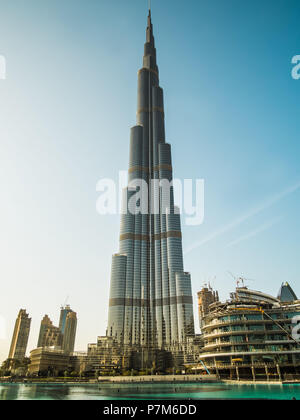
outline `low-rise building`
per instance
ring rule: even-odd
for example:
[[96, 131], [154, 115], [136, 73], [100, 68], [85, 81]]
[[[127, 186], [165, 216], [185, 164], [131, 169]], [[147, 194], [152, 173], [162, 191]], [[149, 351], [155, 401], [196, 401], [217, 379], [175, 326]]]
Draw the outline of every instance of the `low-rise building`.
[[32, 375], [56, 376], [63, 375], [67, 369], [72, 370], [72, 364], [70, 361], [70, 355], [61, 350], [54, 348], [41, 348], [43, 347], [32, 350], [30, 353], [30, 358], [31, 362], [29, 366], [28, 373]]
[[83, 373], [93, 375], [97, 375], [103, 372], [109, 372], [121, 369], [123, 362], [123, 356], [120, 350], [120, 346], [115, 341], [112, 337], [102, 336], [98, 336], [97, 343], [88, 345], [87, 354], [83, 357], [78, 357], [77, 361], [74, 360], [74, 364], [79, 362], [80, 369], [80, 373]]

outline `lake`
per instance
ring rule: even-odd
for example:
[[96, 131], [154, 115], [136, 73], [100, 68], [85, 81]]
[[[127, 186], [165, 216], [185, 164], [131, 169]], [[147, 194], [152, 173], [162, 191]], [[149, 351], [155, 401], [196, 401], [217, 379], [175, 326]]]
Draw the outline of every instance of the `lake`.
[[293, 397], [300, 401], [300, 384], [285, 385], [275, 384], [240, 384], [218, 383], [198, 384], [194, 383], [162, 384], [157, 383], [153, 384], [90, 384], [80, 384], [76, 385], [70, 384], [0, 384], [0, 400], [125, 400], [182, 399], [258, 399], [284, 399], [291, 400]]

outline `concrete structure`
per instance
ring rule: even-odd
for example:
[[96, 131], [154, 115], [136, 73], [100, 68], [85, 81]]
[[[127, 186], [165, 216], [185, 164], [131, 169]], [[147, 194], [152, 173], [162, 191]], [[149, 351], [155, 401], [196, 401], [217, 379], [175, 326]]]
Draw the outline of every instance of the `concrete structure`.
[[204, 346], [199, 356], [203, 364], [199, 366], [199, 370], [209, 369], [210, 372], [225, 377], [235, 379], [264, 378], [281, 380], [284, 374], [300, 374], [300, 342], [295, 340], [292, 334], [296, 317], [300, 315], [300, 302], [280, 303], [267, 303], [264, 299], [260, 301], [233, 300], [222, 303], [218, 303], [211, 305], [209, 312], [203, 319], [203, 332]]
[[38, 341], [37, 347], [39, 348], [52, 347], [61, 348], [63, 340], [63, 336], [59, 328], [53, 325], [53, 324], [48, 315], [45, 315], [41, 323]]
[[[129, 169], [129, 186], [124, 190], [123, 205], [124, 213], [121, 218], [120, 247], [119, 253], [113, 256], [112, 263], [107, 334], [122, 346], [124, 354], [128, 351], [134, 351], [138, 354], [143, 354], [143, 363], [151, 368], [161, 350], [178, 357], [184, 361], [189, 337], [194, 337], [193, 303], [190, 274], [185, 272], [183, 266], [182, 243], [180, 216], [174, 206], [173, 186], [166, 196], [153, 180], [172, 182], [172, 171], [171, 146], [165, 140], [164, 106], [163, 91], [159, 84], [159, 73], [156, 61], [156, 52], [150, 10], [149, 12], [143, 62], [143, 66], [138, 73], [138, 94], [137, 125], [131, 129]], [[133, 214], [131, 206], [133, 200], [140, 204], [140, 211]], [[141, 189], [134, 180], [144, 181]]]
[[16, 320], [12, 339], [8, 358], [13, 359], [21, 360], [25, 357], [31, 324], [31, 319], [27, 313], [25, 309], [21, 309]]
[[209, 311], [209, 306], [213, 303], [218, 302], [219, 300], [218, 292], [214, 291], [213, 290], [210, 285], [204, 287], [197, 293], [198, 297], [198, 311], [200, 330], [202, 327], [202, 321], [204, 317]]

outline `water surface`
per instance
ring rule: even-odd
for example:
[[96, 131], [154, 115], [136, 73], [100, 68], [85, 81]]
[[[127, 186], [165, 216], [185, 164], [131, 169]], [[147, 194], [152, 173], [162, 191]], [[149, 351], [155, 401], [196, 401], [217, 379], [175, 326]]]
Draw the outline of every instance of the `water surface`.
[[279, 385], [251, 384], [247, 385], [237, 384], [225, 384], [221, 383], [209, 384], [192, 384], [185, 383], [173, 385], [174, 384], [153, 384], [98, 384], [89, 385], [57, 384], [0, 384], [0, 400], [122, 400], [181, 399], [271, 399], [286, 399], [291, 400], [293, 397], [300, 400], [300, 384], [292, 385]]

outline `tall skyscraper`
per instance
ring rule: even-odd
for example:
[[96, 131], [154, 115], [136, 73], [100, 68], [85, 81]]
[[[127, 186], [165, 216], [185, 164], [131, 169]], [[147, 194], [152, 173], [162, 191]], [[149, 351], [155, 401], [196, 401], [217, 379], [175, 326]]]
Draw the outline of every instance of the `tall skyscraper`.
[[77, 315], [68, 305], [61, 308], [60, 316], [59, 327], [54, 326], [48, 315], [45, 315], [41, 323], [40, 331], [38, 341], [38, 348], [56, 347], [57, 349], [61, 349], [69, 353], [74, 351], [74, 347], [76, 334], [77, 322]]
[[69, 313], [73, 312], [69, 305], [66, 305], [61, 307], [60, 317], [59, 324], [59, 328], [63, 334], [64, 334], [66, 322], [67, 316]]
[[[164, 104], [163, 91], [159, 84], [159, 72], [156, 60], [156, 52], [150, 10], [149, 12], [143, 61], [143, 66], [138, 73], [138, 90], [137, 123], [131, 130], [128, 186], [124, 193], [123, 207], [125, 211], [121, 218], [120, 239], [120, 252], [113, 256], [111, 276], [108, 324], [107, 334], [124, 346], [171, 350], [179, 346], [183, 349], [189, 338], [194, 336], [193, 304], [190, 273], [184, 272], [183, 264], [181, 225], [178, 209], [174, 206], [173, 187], [169, 190], [169, 200], [165, 198], [165, 192], [152, 180], [172, 182], [172, 173], [171, 146], [165, 140]], [[133, 213], [130, 208], [130, 201], [138, 190], [131, 187], [136, 179], [145, 181], [147, 188], [141, 187], [141, 196], [139, 204], [142, 211]]]
[[66, 318], [63, 336], [63, 340], [62, 347], [64, 351], [70, 353], [74, 351], [75, 339], [76, 335], [77, 321], [77, 316], [75, 312], [71, 311], [67, 314]]
[[12, 339], [8, 358], [14, 359], [21, 360], [25, 357], [30, 330], [31, 320], [25, 309], [21, 309], [16, 320]]

